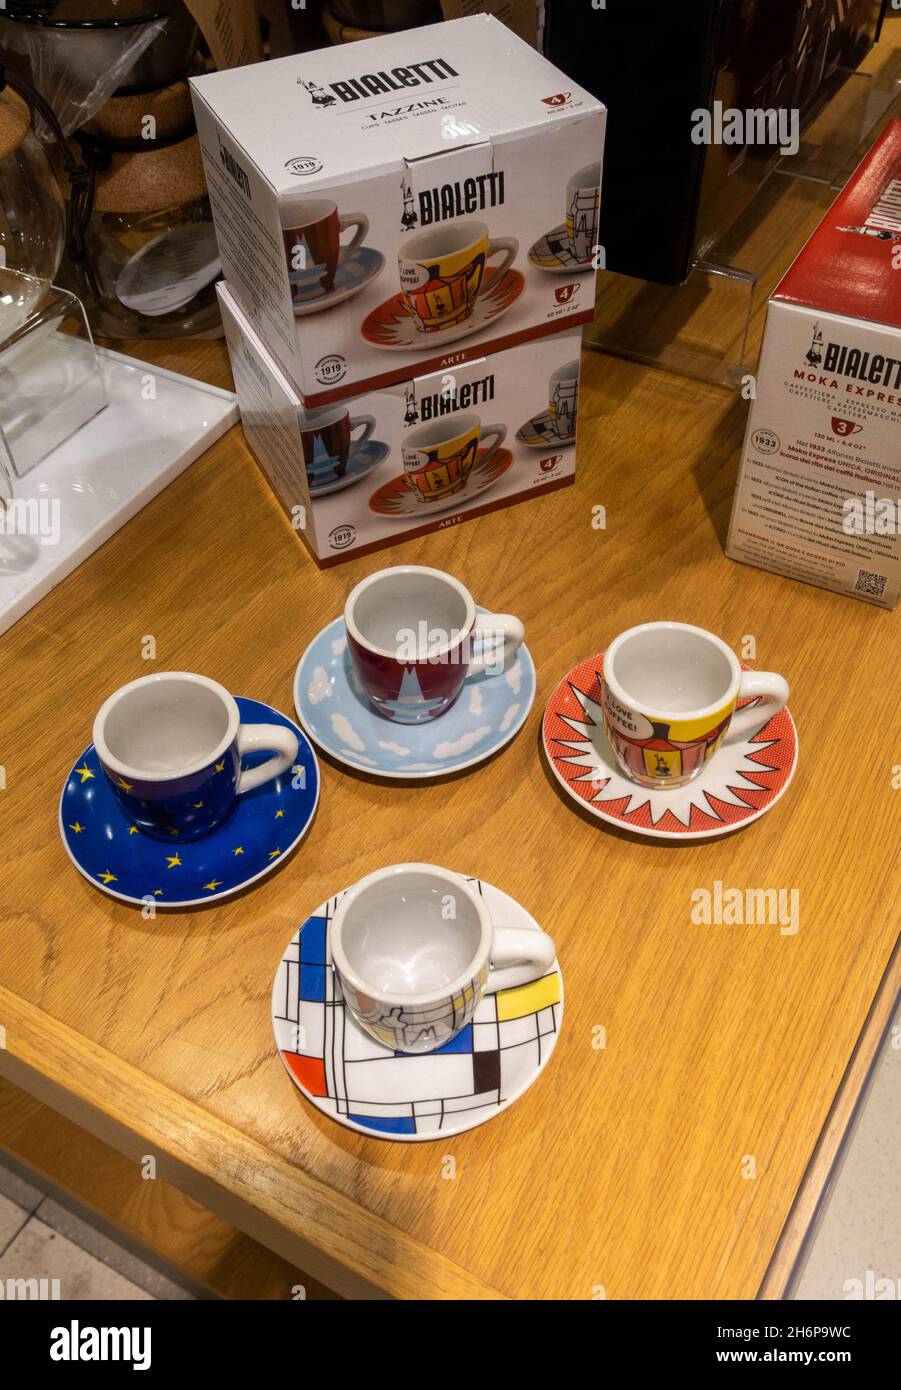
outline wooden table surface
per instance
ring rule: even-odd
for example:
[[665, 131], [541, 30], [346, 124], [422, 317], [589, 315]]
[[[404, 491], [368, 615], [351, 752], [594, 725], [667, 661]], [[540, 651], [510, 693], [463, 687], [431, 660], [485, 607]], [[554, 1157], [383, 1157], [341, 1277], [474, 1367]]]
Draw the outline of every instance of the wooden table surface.
[[[901, 754], [897, 669], [899, 616], [727, 561], [722, 552], [747, 409], [737, 394], [586, 352], [577, 486], [322, 573], [307, 556], [235, 428], [0, 640], [3, 686], [0, 710], [2, 921], [0, 936], [0, 1072], [134, 1159], [155, 1156], [160, 1174], [340, 1292], [435, 1298], [754, 1297], [761, 1284], [898, 938], [897, 854], [901, 793], [891, 785]], [[341, 611], [346, 591], [370, 570], [398, 562], [424, 562], [456, 573], [484, 605], [522, 615], [539, 674], [538, 700], [524, 730], [498, 758], [448, 782], [385, 786], [322, 760], [322, 797], [312, 832], [282, 868], [242, 898], [190, 913], [159, 913], [153, 922], [95, 890], [72, 870], [57, 834], [57, 800], [68, 767], [89, 741], [93, 714], [111, 689], [152, 669], [195, 669], [290, 713], [293, 667], [312, 635]], [[269, 1014], [271, 979], [290, 936], [312, 907], [374, 868], [406, 859], [435, 860], [503, 887], [555, 936], [567, 988], [563, 1031], [550, 1065], [533, 1088], [501, 1117], [464, 1136], [418, 1145], [393, 1144], [346, 1131], [316, 1112], [293, 1087], [274, 1050]], [[801, 747], [797, 779], [774, 811], [739, 834], [675, 847], [614, 832], [572, 809], [540, 753], [540, 714], [558, 679], [628, 625], [662, 617], [709, 626], [736, 648], [753, 635], [759, 666], [788, 676]], [[772, 927], [693, 926], [691, 893], [718, 880], [730, 887], [798, 889], [801, 927], [793, 938]], [[125, 345], [151, 360], [219, 384], [231, 384], [222, 344]], [[784, 266], [805, 233], [790, 186], [774, 202], [773, 263]], [[145, 635], [156, 637], [156, 663], [141, 659]], [[607, 530], [592, 527], [594, 506], [606, 507]]]

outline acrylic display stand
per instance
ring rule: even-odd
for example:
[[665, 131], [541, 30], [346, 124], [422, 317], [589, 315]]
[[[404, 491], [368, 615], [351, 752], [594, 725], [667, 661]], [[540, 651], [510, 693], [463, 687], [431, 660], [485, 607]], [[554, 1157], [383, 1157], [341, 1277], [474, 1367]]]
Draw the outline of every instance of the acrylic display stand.
[[757, 307], [776, 284], [771, 273], [773, 238], [758, 235], [763, 219], [789, 180], [815, 184], [826, 193], [822, 200], [800, 198], [778, 217], [779, 245], [792, 238], [815, 210], [821, 216], [864, 155], [887, 117], [901, 109], [901, 78], [889, 68], [877, 74], [852, 72], [831, 102], [805, 132], [797, 155], [780, 159], [762, 186], [753, 204], [721, 239], [705, 249], [682, 286], [664, 286], [609, 272], [600, 273], [595, 320], [585, 330], [585, 345], [684, 376], [735, 388], [751, 370], [752, 325]]
[[[235, 394], [105, 349], [93, 349], [106, 404], [23, 474], [6, 474], [6, 502], [0, 506], [0, 634], [9, 627], [143, 507], [239, 419]], [[84, 339], [46, 334], [54, 355], [69, 346], [77, 359], [74, 371], [84, 372]]]

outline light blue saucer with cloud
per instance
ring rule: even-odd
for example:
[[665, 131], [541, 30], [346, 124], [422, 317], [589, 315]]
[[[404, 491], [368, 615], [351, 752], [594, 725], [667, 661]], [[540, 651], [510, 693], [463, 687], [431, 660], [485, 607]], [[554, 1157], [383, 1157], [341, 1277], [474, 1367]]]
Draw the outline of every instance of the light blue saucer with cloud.
[[533, 659], [523, 643], [506, 670], [496, 675], [481, 675], [468, 678], [459, 697], [450, 710], [435, 721], [416, 726], [395, 724], [376, 713], [356, 680], [347, 646], [344, 618], [340, 617], [320, 632], [306, 650], [297, 667], [294, 684], [295, 706], [302, 726], [321, 749], [349, 768], [379, 777], [414, 780], [436, 778], [474, 766], [486, 760], [512, 740], [525, 723], [535, 698], [536, 676]]

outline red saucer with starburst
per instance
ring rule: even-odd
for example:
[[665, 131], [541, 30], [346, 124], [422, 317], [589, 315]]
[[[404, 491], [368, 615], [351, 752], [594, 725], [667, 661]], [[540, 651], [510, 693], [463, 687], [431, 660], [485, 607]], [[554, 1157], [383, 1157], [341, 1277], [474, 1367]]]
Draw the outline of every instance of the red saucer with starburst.
[[645, 836], [683, 841], [723, 835], [747, 825], [769, 811], [787, 790], [797, 768], [798, 744], [794, 721], [784, 708], [749, 738], [724, 743], [694, 780], [683, 787], [649, 790], [628, 779], [618, 765], [606, 735], [601, 702], [603, 651], [579, 664], [556, 688], [547, 704], [543, 724], [544, 747], [551, 769], [566, 792], [586, 810], [613, 825]]

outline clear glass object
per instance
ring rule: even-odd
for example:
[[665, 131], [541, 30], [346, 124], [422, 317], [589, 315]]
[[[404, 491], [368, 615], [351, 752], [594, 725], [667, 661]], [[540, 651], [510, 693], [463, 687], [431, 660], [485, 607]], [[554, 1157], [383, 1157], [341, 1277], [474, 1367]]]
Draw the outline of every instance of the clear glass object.
[[65, 238], [65, 212], [63, 198], [43, 146], [28, 125], [27, 109], [11, 91], [0, 94], [0, 99], [10, 120], [16, 119], [21, 109], [26, 127], [19, 142], [10, 149], [7, 141], [0, 149], [0, 264], [48, 280], [55, 278], [62, 258]]
[[94, 208], [87, 231], [87, 254], [82, 276], [85, 296], [94, 330], [106, 336], [165, 338], [200, 335], [218, 327], [219, 315], [214, 284], [221, 270], [208, 199], [204, 196], [170, 209], [134, 212], [102, 211]]
[[107, 405], [107, 393], [83, 307], [74, 295], [39, 279], [0, 267], [0, 501], [15, 495], [15, 484]]

